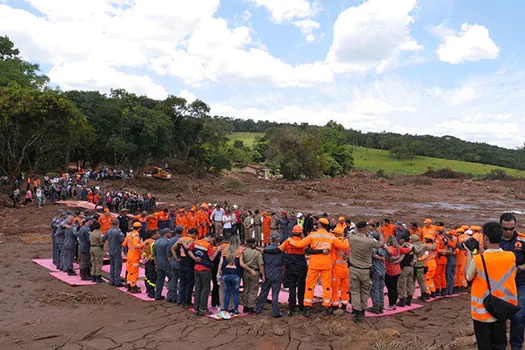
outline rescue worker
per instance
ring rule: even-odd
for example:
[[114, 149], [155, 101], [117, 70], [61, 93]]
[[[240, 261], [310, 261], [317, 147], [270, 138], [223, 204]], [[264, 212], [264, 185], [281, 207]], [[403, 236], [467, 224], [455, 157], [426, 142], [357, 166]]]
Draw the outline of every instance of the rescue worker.
[[192, 229], [187, 232], [186, 236], [180, 238], [175, 247], [175, 253], [180, 265], [180, 288], [179, 293], [183, 307], [187, 308], [192, 305], [192, 295], [194, 283], [194, 260], [189, 256], [188, 251], [189, 247], [195, 240], [198, 233], [198, 229]]
[[146, 233], [150, 232], [154, 233], [152, 232], [158, 231], [158, 211], [147, 216], [146, 221]]
[[470, 238], [469, 234], [465, 233], [468, 229], [468, 225], [466, 229], [463, 227], [456, 229], [458, 242], [457, 246], [458, 250], [458, 254], [456, 256], [456, 264], [455, 279], [453, 293], [458, 293], [465, 292], [467, 287], [467, 282], [465, 276], [466, 253], [466, 249], [463, 244]]
[[111, 215], [109, 210], [108, 208], [104, 208], [104, 213], [99, 217], [98, 221], [100, 224], [100, 230], [102, 234], [106, 234], [107, 230], [111, 228], [112, 222], [114, 219]]
[[437, 254], [436, 261], [437, 266], [435, 272], [434, 281], [436, 292], [438, 296], [445, 296], [446, 290], [446, 272], [448, 249], [448, 238], [445, 238], [443, 228], [438, 226], [436, 230], [437, 235], [435, 237]]
[[212, 275], [213, 261], [217, 255], [214, 252], [211, 242], [213, 238], [213, 235], [210, 231], [206, 236], [191, 243], [188, 250], [189, 256], [195, 261], [194, 270], [194, 284], [195, 288], [194, 301], [194, 311], [197, 316], [210, 314], [208, 307], [208, 301], [210, 293]]
[[143, 227], [141, 222], [135, 222], [133, 225], [133, 229], [126, 237], [122, 244], [122, 246], [128, 249], [126, 261], [127, 278], [126, 284], [128, 292], [135, 293], [140, 293], [140, 289], [137, 285], [138, 276], [139, 270], [139, 264], [141, 256], [141, 252], [143, 245], [141, 242], [139, 230]]
[[425, 285], [427, 293], [427, 301], [431, 298], [435, 298], [437, 296], [436, 293], [437, 290], [435, 284], [435, 274], [437, 267], [436, 256], [437, 258], [437, 244], [434, 240], [434, 235], [427, 233], [423, 236], [424, 242], [427, 247], [434, 247], [426, 252], [425, 251], [424, 267], [426, 267], [425, 280]]
[[90, 254], [90, 238], [91, 226], [95, 220], [91, 217], [87, 217], [83, 225], [78, 232], [79, 249], [80, 255], [80, 274], [81, 280], [90, 280], [91, 278], [90, 269], [91, 265]]
[[400, 307], [411, 306], [411, 304], [415, 289], [414, 274], [414, 270], [413, 265], [415, 262], [416, 255], [414, 247], [409, 242], [409, 233], [407, 232], [402, 234], [398, 237], [400, 241], [401, 245], [399, 248], [404, 257], [400, 262], [401, 272], [401, 276], [399, 277], [398, 286], [399, 295], [400, 299], [396, 306]]
[[389, 236], [395, 236], [396, 225], [395, 227], [395, 225], [391, 223], [390, 219], [386, 218], [384, 219], [384, 223], [380, 230], [381, 233], [383, 233], [383, 236], [385, 241], [387, 240]]
[[346, 231], [347, 227], [346, 221], [344, 217], [342, 217], [342, 216], [338, 218], [338, 221], [333, 231], [335, 232], [336, 229], [338, 229], [338, 231], [342, 231], [343, 233]]
[[[382, 314], [384, 311], [384, 303], [385, 297], [384, 293], [385, 283], [386, 267], [385, 260], [386, 262], [387, 251], [382, 247], [372, 249], [372, 284], [371, 291], [372, 303], [372, 307], [367, 309], [367, 311], [373, 313], [378, 314]], [[379, 242], [379, 232], [375, 231], [370, 233], [370, 236]], [[371, 224], [374, 226], [371, 226], [375, 228], [375, 224]]]
[[144, 264], [145, 270], [145, 278], [144, 282], [148, 297], [152, 299], [155, 298], [155, 290], [157, 277], [156, 268], [155, 262], [152, 255], [155, 242], [158, 238], [158, 231], [155, 230], [146, 232], [146, 238], [142, 245], [141, 258], [141, 263]]
[[157, 239], [153, 245], [152, 255], [157, 271], [156, 275], [155, 290], [155, 300], [159, 301], [165, 299], [165, 298], [162, 294], [166, 277], [168, 280], [168, 286], [170, 285], [171, 279], [170, 262], [168, 258], [171, 256], [170, 247], [170, 241], [173, 232], [169, 228], [165, 227], [160, 232], [160, 238]]
[[181, 303], [178, 293], [179, 288], [180, 270], [180, 264], [176, 257], [175, 251], [178, 240], [182, 237], [183, 228], [179, 226], [176, 226], [174, 236], [170, 239], [168, 249], [169, 247], [169, 253], [170, 269], [171, 277], [168, 284], [168, 291], [166, 300], [170, 303]]
[[141, 240], [144, 240], [147, 230], [147, 212], [144, 211], [134, 217], [134, 219], [141, 224], [140, 228], [139, 228], [134, 225], [133, 227], [134, 229], [138, 229], [137, 231]]
[[[410, 237], [414, 236], [412, 235], [417, 235], [420, 242], [424, 241], [423, 240], [423, 233], [421, 229], [419, 228], [417, 223], [413, 222], [410, 225], [409, 231], [410, 233]], [[412, 242], [412, 239], [411, 240]]]
[[456, 230], [449, 230], [448, 232], [444, 233], [444, 237], [448, 240], [445, 243], [447, 252], [446, 256], [447, 260], [446, 269], [446, 276], [445, 295], [452, 295], [454, 287], [455, 280], [456, 262], [457, 261], [456, 257], [460, 250], [457, 247], [457, 234]]
[[157, 211], [158, 226], [158, 230], [161, 231], [166, 228], [169, 228], [169, 213], [168, 208], [164, 208], [162, 211], [158, 212]]
[[330, 226], [329, 220], [325, 218], [321, 218], [318, 223], [318, 230], [313, 232], [299, 242], [289, 238], [288, 242], [293, 246], [299, 248], [304, 248], [308, 247], [319, 250], [326, 250], [326, 254], [318, 254], [310, 256], [310, 263], [307, 274], [305, 295], [304, 300], [305, 309], [304, 316], [309, 317], [310, 311], [313, 301], [314, 289], [320, 275], [323, 291], [323, 299], [322, 304], [325, 314], [331, 314], [331, 276], [332, 264], [330, 250], [334, 247], [338, 249], [349, 249], [348, 242], [342, 242], [338, 240], [331, 234], [327, 231]]
[[413, 245], [415, 254], [414, 275], [414, 279], [418, 284], [420, 289], [421, 295], [418, 299], [422, 301], [426, 301], [430, 299], [430, 293], [427, 287], [425, 276], [426, 272], [429, 268], [424, 265], [428, 256], [428, 252], [436, 248], [435, 243], [427, 245], [420, 241], [419, 235], [415, 234], [410, 237], [411, 243]]
[[247, 241], [247, 248], [243, 251], [242, 256], [244, 263], [252, 270], [257, 272], [256, 276], [252, 274], [247, 270], [243, 270], [243, 277], [242, 275], [244, 289], [242, 296], [243, 312], [246, 313], [251, 314], [255, 313], [255, 309], [257, 301], [257, 296], [259, 288], [259, 277], [264, 275], [264, 264], [263, 257], [260, 251], [256, 249], [257, 241], [253, 238], [249, 238]]
[[[473, 238], [478, 242], [479, 242], [479, 246], [482, 247], [484, 246], [483, 242], [483, 238], [482, 227], [478, 226], [471, 226], [470, 229], [473, 232], [472, 237]], [[474, 253], [476, 253], [475, 251]]]
[[[499, 246], [505, 251], [513, 252], [515, 257], [517, 270], [515, 280], [517, 290], [518, 304], [520, 310], [511, 318], [510, 329], [510, 339], [509, 343], [512, 350], [522, 349], [524, 339], [525, 321], [525, 239], [525, 235], [517, 230], [517, 221], [515, 216], [511, 213], [504, 213], [500, 218], [500, 223], [503, 229], [502, 238]], [[495, 278], [492, 274], [490, 277]]]
[[281, 213], [281, 217], [279, 218], [277, 222], [281, 236], [281, 242], [283, 242], [288, 238], [289, 228], [289, 219], [286, 211], [282, 211]]
[[186, 232], [187, 220], [187, 216], [185, 212], [184, 208], [180, 208], [176, 217], [176, 226], [179, 226], [183, 227], [183, 236], [185, 236]]
[[[349, 273], [348, 260], [350, 251], [347, 249], [342, 250], [340, 249], [332, 249], [333, 264], [332, 271], [332, 308], [336, 309], [340, 307], [344, 310], [346, 310], [349, 302]], [[346, 224], [344, 218], [340, 216], [339, 222], [333, 231], [334, 234], [337, 239], [342, 242], [346, 239], [343, 236], [346, 228]]]
[[264, 245], [268, 245], [270, 242], [270, 234], [272, 230], [271, 229], [272, 218], [267, 212], [263, 212], [262, 214], [263, 218], [262, 230], [263, 236], [263, 241]]
[[[506, 330], [506, 319], [497, 319], [488, 312], [483, 302], [490, 292], [494, 296], [514, 305], [518, 305], [518, 294], [516, 284], [516, 257], [511, 251], [503, 251], [500, 246], [502, 237], [502, 226], [496, 222], [488, 222], [483, 227], [483, 239], [486, 249], [482, 254], [475, 255], [466, 275], [467, 280], [472, 281], [471, 300], [471, 314], [474, 325], [474, 331], [479, 349], [506, 349], [507, 345]], [[511, 332], [511, 349], [521, 349], [513, 340]], [[488, 287], [487, 278], [491, 281], [491, 292]], [[510, 227], [511, 233], [515, 229]], [[471, 254], [470, 250], [467, 254]]]
[[[286, 240], [279, 247], [281, 251], [285, 252], [283, 263], [285, 268], [285, 275], [284, 280], [289, 289], [289, 316], [294, 316], [298, 304], [300, 313], [304, 315], [304, 297], [306, 282], [307, 264], [305, 256], [305, 249], [295, 247]], [[292, 235], [291, 239], [297, 242], [301, 240], [303, 230], [298, 224], [292, 228]]]
[[120, 287], [124, 286], [121, 281], [122, 263], [122, 244], [125, 238], [125, 235], [120, 228], [122, 223], [119, 219], [113, 221], [112, 228], [107, 231], [103, 238], [103, 242], [108, 241], [108, 250], [110, 262], [110, 274], [109, 272], [111, 286]]
[[[357, 233], [348, 237], [348, 244], [351, 251], [350, 258], [350, 282], [353, 313], [353, 318], [354, 322], [360, 322], [364, 320], [365, 312], [370, 293], [370, 279], [372, 264], [372, 253], [374, 248], [380, 248], [384, 243], [384, 237], [381, 231], [378, 241], [368, 236], [367, 227], [367, 223], [363, 221], [357, 223], [356, 227]], [[339, 249], [348, 249], [344, 244], [341, 247], [335, 246]], [[319, 220], [321, 224], [323, 219]], [[337, 239], [336, 242], [342, 242]]]
[[92, 226], [92, 230], [90, 234], [90, 252], [91, 268], [92, 282], [103, 283], [102, 276], [102, 269], [104, 254], [104, 246], [103, 235], [100, 230], [100, 226], [101, 226], [99, 222], [94, 222]]
[[51, 222], [52, 235], [53, 251], [53, 264], [59, 269], [60, 254], [58, 250], [57, 243], [57, 239], [56, 235], [60, 225], [64, 218], [65, 213], [63, 210], [59, 210], [58, 215], [53, 218]]
[[121, 231], [125, 236], [129, 230], [129, 226], [128, 219], [127, 215], [129, 211], [125, 208], [124, 208], [120, 210], [121, 214], [118, 217], [119, 223], [119, 227]]
[[186, 230], [189, 230], [194, 228], [197, 229], [198, 225], [198, 217], [196, 213], [196, 207], [194, 206], [192, 206], [190, 210], [191, 211], [187, 213], [186, 220]]
[[62, 249], [61, 256], [62, 271], [66, 272], [70, 276], [77, 275], [73, 268], [73, 263], [75, 255], [76, 245], [76, 229], [74, 225], [73, 226], [74, 217], [73, 215], [69, 215], [64, 223], [62, 223], [63, 233], [64, 231], [64, 237]]
[[429, 235], [435, 236], [436, 227], [433, 224], [432, 220], [430, 219], [425, 219], [424, 221], [424, 225], [421, 230], [422, 232], [422, 236]]
[[205, 237], [208, 232], [211, 225], [211, 223], [209, 217], [208, 207], [206, 203], [202, 203], [201, 208], [197, 213], [198, 236], [200, 238], [201, 238]]
[[[272, 294], [272, 318], [282, 318], [278, 299], [283, 277], [283, 254], [279, 247], [280, 239], [280, 234], [273, 233], [270, 238], [271, 244], [265, 247], [263, 251], [264, 271], [264, 276], [260, 294], [258, 300], [258, 304], [256, 310], [257, 315], [261, 313], [266, 302], [269, 293], [271, 288]], [[258, 272], [243, 266], [248, 272], [255, 276], [258, 275]]]

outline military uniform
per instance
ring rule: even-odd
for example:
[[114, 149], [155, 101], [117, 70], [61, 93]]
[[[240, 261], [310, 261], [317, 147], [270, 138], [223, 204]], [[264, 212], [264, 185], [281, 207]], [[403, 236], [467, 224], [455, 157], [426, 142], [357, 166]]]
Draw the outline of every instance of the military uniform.
[[103, 237], [103, 241], [108, 241], [108, 250], [110, 261], [110, 285], [121, 286], [121, 282], [122, 260], [122, 244], [124, 240], [125, 236], [121, 229], [114, 227], [110, 228]]
[[71, 275], [76, 275], [73, 269], [73, 263], [75, 255], [76, 247], [76, 229], [72, 224], [68, 227], [64, 227], [64, 238], [62, 250], [62, 254], [61, 258], [63, 271], [67, 272]]
[[[254, 276], [244, 269], [243, 274], [243, 280], [244, 290], [242, 296], [244, 308], [251, 309], [256, 308], [256, 303], [257, 295], [259, 287], [259, 274], [256, 276]], [[246, 248], [242, 254], [244, 263], [252, 269], [252, 270], [260, 272], [260, 268], [264, 263], [262, 255], [258, 250], [250, 248]]]
[[102, 232], [97, 229], [90, 233], [90, 247], [91, 269], [91, 273], [93, 281], [102, 282], [101, 278], [104, 253], [104, 245]]

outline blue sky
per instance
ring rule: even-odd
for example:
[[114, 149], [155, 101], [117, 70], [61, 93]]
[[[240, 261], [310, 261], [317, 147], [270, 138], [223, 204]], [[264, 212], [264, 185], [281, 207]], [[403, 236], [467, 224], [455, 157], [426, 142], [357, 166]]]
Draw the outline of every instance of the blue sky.
[[525, 32], [525, 1], [452, 0], [193, 0], [0, 0], [0, 35], [8, 34], [28, 60], [39, 63], [54, 85], [64, 89], [86, 89], [107, 92], [112, 88], [119, 88], [161, 99], [169, 95], [181, 96], [189, 101], [198, 98], [211, 105], [213, 114], [275, 121], [323, 124], [332, 119], [358, 130], [457, 136], [464, 139], [510, 147], [522, 146], [525, 140], [525, 72], [521, 33]]

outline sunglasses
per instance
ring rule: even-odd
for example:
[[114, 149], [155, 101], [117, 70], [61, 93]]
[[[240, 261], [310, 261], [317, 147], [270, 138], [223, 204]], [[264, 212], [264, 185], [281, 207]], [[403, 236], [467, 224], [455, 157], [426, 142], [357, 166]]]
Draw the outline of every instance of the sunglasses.
[[511, 228], [507, 228], [503, 227], [501, 228], [505, 231], [514, 231], [515, 230], [515, 226]]

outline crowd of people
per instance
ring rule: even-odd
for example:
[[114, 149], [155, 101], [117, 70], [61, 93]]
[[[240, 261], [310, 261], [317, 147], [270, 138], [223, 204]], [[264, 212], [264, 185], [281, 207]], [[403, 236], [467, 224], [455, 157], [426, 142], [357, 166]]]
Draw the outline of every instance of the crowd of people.
[[[212, 317], [227, 319], [238, 316], [241, 311], [248, 313], [261, 313], [271, 291], [273, 317], [282, 317], [278, 296], [282, 285], [288, 289], [288, 316], [300, 314], [310, 317], [316, 297], [321, 297], [322, 311], [327, 317], [339, 309], [346, 310], [351, 305], [354, 322], [364, 321], [366, 311], [377, 314], [412, 305], [417, 284], [421, 292], [420, 302], [472, 290], [471, 310], [478, 340], [487, 341], [487, 323], [495, 322], [492, 326], [502, 328], [501, 322], [490, 317], [482, 302], [489, 292], [485, 283], [480, 282], [486, 273], [479, 269], [479, 256], [485, 256], [491, 276], [493, 294], [522, 308], [512, 319], [510, 336], [512, 348], [521, 348], [524, 330], [525, 282], [525, 253], [522, 249], [525, 235], [516, 232], [516, 218], [511, 214], [503, 214], [499, 223], [489, 223], [482, 227], [474, 225], [449, 228], [443, 223], [426, 219], [421, 227], [416, 223], [392, 222], [388, 219], [353, 222], [345, 217], [332, 217], [326, 213], [318, 215], [241, 210], [237, 205], [223, 207], [219, 204], [203, 203], [198, 207], [182, 208], [170, 206], [154, 212], [131, 215], [127, 208], [121, 208], [118, 219], [111, 215], [109, 207], [102, 213], [85, 213], [77, 214], [62, 212], [52, 221], [53, 233], [54, 261], [59, 269], [75, 275], [72, 265], [78, 243], [81, 278], [101, 282], [101, 270], [104, 245], [107, 240], [111, 267], [110, 284], [119, 287], [125, 286], [130, 293], [141, 293], [137, 275], [141, 264], [145, 269], [144, 286], [149, 297], [191, 308], [198, 315], [210, 314], [208, 299], [211, 293], [211, 304], [215, 312]], [[497, 265], [498, 260], [489, 258], [500, 252], [495, 245], [515, 254], [506, 255], [506, 263]], [[123, 250], [126, 258], [126, 277], [124, 286], [120, 277]], [[319, 279], [322, 289], [322, 297], [314, 294]], [[388, 292], [387, 303], [384, 296], [385, 285]], [[508, 267], [510, 257], [514, 258], [512, 267]], [[167, 297], [162, 295], [167, 282]]]
[[20, 179], [15, 179], [12, 185], [13, 189], [9, 195], [13, 203], [13, 207], [17, 207], [22, 201], [22, 195], [26, 206], [36, 200], [38, 207], [42, 207], [48, 202], [54, 203], [60, 200], [75, 200], [86, 201], [99, 206], [104, 206], [113, 211], [118, 212], [122, 209], [128, 209], [129, 212], [134, 213], [145, 211], [155, 210], [156, 204], [156, 199], [152, 193], [141, 193], [123, 188], [116, 188], [112, 187], [104, 189], [97, 185], [89, 185], [89, 180], [99, 180], [118, 177], [124, 176], [128, 177], [127, 173], [121, 170], [103, 168], [99, 171], [93, 171], [89, 170], [78, 172], [74, 174], [64, 173], [59, 177], [53, 177], [45, 176], [41, 179], [35, 179], [27, 178], [22, 175]]

